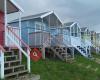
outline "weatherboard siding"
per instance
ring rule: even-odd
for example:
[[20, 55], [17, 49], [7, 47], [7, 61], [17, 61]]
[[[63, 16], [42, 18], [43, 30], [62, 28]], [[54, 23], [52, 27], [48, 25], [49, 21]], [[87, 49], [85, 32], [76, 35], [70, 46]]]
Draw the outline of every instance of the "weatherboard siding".
[[[29, 36], [29, 44], [31, 47], [38, 46], [43, 46], [43, 44], [44, 42], [44, 45], [49, 46], [50, 44], [50, 33], [44, 32], [32, 32], [34, 33], [30, 33]], [[45, 42], [46, 42], [47, 43], [45, 43]]]
[[0, 45], [4, 45], [4, 13], [0, 11]]
[[[43, 28], [45, 32], [45, 30], [48, 30], [48, 28], [47, 28], [47, 23], [45, 23], [46, 21], [44, 20], [44, 22], [42, 23], [42, 21], [40, 19], [30, 19], [30, 20], [24, 20], [24, 21], [21, 21], [21, 36], [25, 43], [29, 44], [30, 46], [34, 46], [34, 39], [35, 39], [34, 35], [32, 36], [33, 38], [31, 38], [31, 41], [29, 37], [30, 37], [30, 34], [32, 34], [32, 33], [36, 32], [36, 27], [35, 27], [35, 23], [40, 23], [45, 25], [45, 29]], [[40, 44], [37, 44], [38, 45], [42, 44], [40, 43], [40, 40], [42, 40], [42, 37], [39, 38], [40, 35], [38, 34], [36, 34], [38, 38], [36, 43], [40, 43]], [[18, 22], [11, 23], [11, 25], [17, 27], [18, 26]], [[42, 35], [45, 35], [45, 34], [42, 34]], [[48, 34], [47, 34], [48, 35]], [[40, 38], [41, 38], [41, 39]], [[42, 41], [41, 42], [42, 42]], [[33, 42], [33, 43], [32, 42]], [[31, 43], [31, 44], [30, 44]]]

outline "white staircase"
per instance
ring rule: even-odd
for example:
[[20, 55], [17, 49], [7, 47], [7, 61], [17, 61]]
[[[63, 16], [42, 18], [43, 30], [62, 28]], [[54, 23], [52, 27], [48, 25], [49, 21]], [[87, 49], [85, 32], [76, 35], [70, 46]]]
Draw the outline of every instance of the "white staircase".
[[[29, 46], [25, 43], [24, 42], [21, 38], [20, 40], [20, 37], [10, 28], [12, 27], [7, 27], [6, 30], [6, 37], [9, 38], [9, 39], [12, 43], [13, 44], [17, 47], [17, 49], [21, 51], [22, 54], [26, 57], [27, 61], [26, 68], [25, 65], [22, 64], [21, 59], [20, 61], [18, 54], [20, 53], [14, 54], [16, 53], [12, 50], [9, 51], [9, 50], [4, 49], [4, 47], [0, 46], [0, 66], [1, 64], [0, 71], [0, 75], [1, 79], [3, 79], [7, 77], [14, 76], [14, 75], [17, 76], [24, 73], [30, 73], [31, 69], [30, 68], [30, 50]], [[25, 51], [22, 47], [26, 48], [26, 49]]]
[[88, 58], [92, 56], [91, 55], [89, 52], [86, 51], [89, 49], [86, 49], [80, 46], [75, 46], [75, 47], [83, 56]]
[[78, 51], [79, 51], [80, 54], [87, 58], [91, 58], [90, 46], [84, 41], [80, 38], [79, 37], [75, 37], [71, 36], [71, 45]]
[[17, 77], [22, 74], [28, 73], [28, 68], [27, 70], [26, 65], [22, 64], [21, 59], [20, 61], [18, 54], [20, 53], [17, 53], [12, 50], [8, 51], [5, 51], [4, 54], [4, 76], [5, 78], [13, 76], [16, 76]]

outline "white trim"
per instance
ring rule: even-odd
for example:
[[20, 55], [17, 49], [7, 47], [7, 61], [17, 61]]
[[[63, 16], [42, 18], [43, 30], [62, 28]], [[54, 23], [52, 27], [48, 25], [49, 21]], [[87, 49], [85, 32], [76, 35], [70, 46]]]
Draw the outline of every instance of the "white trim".
[[70, 27], [72, 27], [76, 24], [78, 23], [75, 22], [71, 24]]
[[55, 12], [51, 11], [39, 17], [42, 18], [43, 18]]

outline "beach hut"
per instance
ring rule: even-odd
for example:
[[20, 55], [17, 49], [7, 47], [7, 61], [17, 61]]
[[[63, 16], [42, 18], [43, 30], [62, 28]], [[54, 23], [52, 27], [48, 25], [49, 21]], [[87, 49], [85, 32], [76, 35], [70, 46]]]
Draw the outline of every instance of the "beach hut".
[[[27, 49], [28, 52], [29, 50], [28, 44], [27, 47], [26, 46], [26, 45], [23, 41], [20, 36], [20, 28], [19, 24], [17, 28], [13, 27], [12, 27], [7, 23], [8, 21], [7, 22], [8, 18], [7, 20], [7, 14], [10, 14], [15, 12], [22, 13], [23, 11], [21, 7], [13, 0], [0, 0], [0, 79], [4, 79], [4, 78], [13, 76], [17, 76], [24, 73], [30, 72], [30, 57], [26, 51], [22, 49], [21, 45], [22, 43], [24, 44]], [[23, 53], [27, 59], [27, 68], [26, 70], [25, 65], [22, 65], [21, 63], [21, 59], [18, 57], [20, 57], [19, 54], [20, 50], [22, 54]], [[17, 52], [15, 50], [16, 48]]]
[[91, 51], [94, 53], [98, 53], [99, 49], [98, 44], [100, 43], [96, 43], [99, 41], [99, 33], [98, 35], [95, 31], [91, 31], [91, 42], [92, 46], [91, 47]]
[[69, 23], [65, 23], [64, 26], [65, 27], [67, 28], [70, 33], [70, 36], [71, 40], [70, 38], [71, 42], [71, 46], [75, 48], [78, 52], [82, 54], [83, 56], [88, 58], [91, 57], [90, 48], [88, 50], [89, 44], [88, 46], [84, 40], [83, 35], [83, 33], [81, 36], [81, 29], [78, 23], [74, 22], [67, 22]]
[[89, 29], [86, 27], [82, 27], [81, 30], [81, 37], [83, 40], [89, 42], [87, 43], [91, 45], [91, 35]]
[[96, 41], [97, 51], [95, 52], [100, 53], [100, 33], [96, 33]]
[[[60, 19], [56, 14], [54, 11], [50, 11], [46, 12], [40, 13], [34, 15], [30, 15], [28, 16], [22, 17], [21, 22], [22, 23], [21, 26], [22, 24], [21, 31], [22, 38], [31, 48], [32, 49], [37, 48], [41, 48], [42, 50], [41, 49], [42, 53], [42, 58], [45, 59], [45, 49], [48, 48], [53, 47], [52, 49], [53, 51], [56, 55], [57, 56], [61, 59], [63, 60], [63, 58], [61, 54], [58, 53], [60, 52], [55, 51], [54, 47], [57, 43], [56, 47], [59, 43], [59, 47], [61, 47], [62, 36], [60, 35], [54, 35], [59, 33], [58, 32], [62, 26], [62, 23]], [[18, 20], [18, 19], [11, 22], [10, 23], [11, 25], [16, 26], [18, 25]], [[55, 44], [55, 40], [56, 40], [56, 42]], [[64, 55], [66, 55], [65, 53]], [[52, 44], [54, 45], [51, 45]]]

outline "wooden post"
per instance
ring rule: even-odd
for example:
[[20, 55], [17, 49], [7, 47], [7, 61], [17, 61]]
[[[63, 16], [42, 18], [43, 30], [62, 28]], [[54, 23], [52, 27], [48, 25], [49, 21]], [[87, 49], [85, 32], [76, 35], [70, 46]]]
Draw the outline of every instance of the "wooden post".
[[45, 59], [45, 47], [42, 47], [42, 59]]
[[67, 51], [68, 47], [65, 48], [66, 52], [66, 62], [68, 59], [68, 52]]
[[73, 46], [72, 51], [72, 55], [74, 60], [74, 50], [75, 50]]

